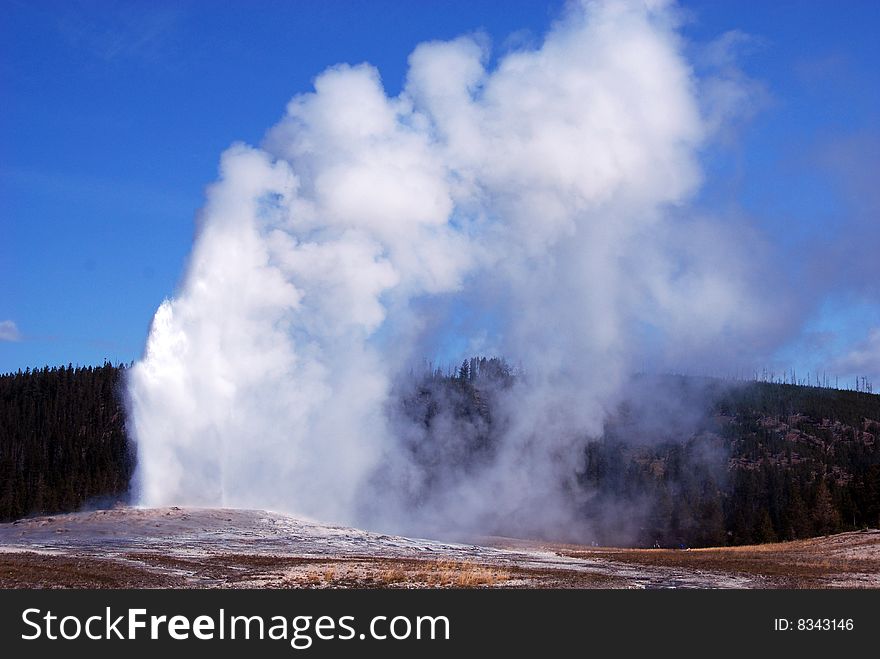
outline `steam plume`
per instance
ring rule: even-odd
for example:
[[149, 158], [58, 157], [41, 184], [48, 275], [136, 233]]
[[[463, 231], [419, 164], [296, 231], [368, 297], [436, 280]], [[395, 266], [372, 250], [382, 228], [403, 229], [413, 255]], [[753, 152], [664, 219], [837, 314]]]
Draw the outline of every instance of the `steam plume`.
[[[334, 66], [317, 77], [313, 92], [295, 96], [260, 148], [236, 144], [222, 156], [219, 180], [209, 189], [196, 242], [180, 291], [156, 312], [143, 359], [132, 369], [129, 392], [138, 453], [138, 497], [146, 506], [174, 503], [268, 507], [343, 522], [399, 527], [488, 528], [538, 532], [567, 527], [575, 504], [566, 489], [578, 457], [577, 437], [598, 433], [627, 373], [651, 359], [655, 366], [709, 358], [723, 339], [727, 355], [767, 334], [762, 296], [753, 281], [761, 265], [743, 266], [743, 242], [735, 229], [690, 215], [686, 207], [701, 182], [698, 153], [736, 110], [743, 93], [720, 94], [718, 81], [698, 78], [684, 56], [673, 7], [664, 2], [610, 1], [572, 4], [536, 49], [511, 52], [491, 66], [489, 49], [481, 36], [420, 44], [410, 56], [406, 86], [395, 98], [385, 94], [378, 71], [367, 64]], [[415, 510], [408, 499], [419, 484], [420, 470], [397, 445], [401, 422], [387, 412], [391, 383], [399, 373], [465, 324], [480, 343], [471, 347], [519, 359], [529, 383], [500, 394], [508, 429], [490, 464], [477, 473], [451, 479], [444, 490]], [[727, 92], [737, 81], [729, 75], [723, 80]]]

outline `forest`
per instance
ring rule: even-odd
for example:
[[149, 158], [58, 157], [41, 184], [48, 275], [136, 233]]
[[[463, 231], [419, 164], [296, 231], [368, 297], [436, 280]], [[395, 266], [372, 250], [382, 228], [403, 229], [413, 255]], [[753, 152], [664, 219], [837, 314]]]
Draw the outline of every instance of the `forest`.
[[[602, 544], [671, 547], [735, 545], [793, 539], [880, 525], [880, 394], [818, 387], [762, 382], [733, 382], [708, 378], [642, 375], [633, 377], [618, 408], [607, 417], [601, 437], [581, 437], [582, 461], [572, 466], [579, 510]], [[98, 367], [49, 367], [0, 375], [0, 520], [126, 503], [137, 456], [126, 432], [124, 393], [125, 366], [108, 364]], [[529, 386], [528, 377], [514, 371], [501, 359], [474, 358], [447, 372], [431, 369], [401, 378], [393, 388], [388, 417], [422, 430], [401, 435], [400, 447], [428, 472], [427, 487], [441, 488], [451, 472], [476, 470], [491, 457], [506, 428], [501, 393], [514, 386]]]
[[[676, 375], [639, 376], [630, 379], [618, 408], [606, 418], [601, 437], [581, 437], [582, 462], [571, 466], [579, 492], [570, 493], [599, 545], [686, 548], [690, 547], [738, 545], [796, 539], [880, 525], [880, 394], [760, 381], [737, 381]], [[514, 372], [502, 359], [465, 360], [457, 370], [430, 370], [399, 382], [391, 403], [410, 429], [415, 422], [424, 432], [399, 432], [403, 446], [428, 475], [422, 498], [431, 498], [433, 489], [441, 492], [447, 483], [491, 461], [494, 450], [505, 434], [504, 390], [516, 386], [530, 386], [527, 375]]]
[[126, 501], [134, 465], [134, 452], [125, 432], [125, 416], [123, 389], [124, 367], [106, 363], [100, 367], [48, 367], [0, 376], [0, 519], [7, 521], [30, 515], [75, 511], [86, 506], [112, 505], [115, 501]]

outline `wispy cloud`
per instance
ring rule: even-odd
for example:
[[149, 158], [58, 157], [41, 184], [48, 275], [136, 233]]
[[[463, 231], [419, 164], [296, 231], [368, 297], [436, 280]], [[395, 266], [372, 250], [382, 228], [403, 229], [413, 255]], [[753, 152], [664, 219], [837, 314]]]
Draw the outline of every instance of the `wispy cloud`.
[[865, 339], [851, 348], [849, 352], [838, 359], [833, 365], [838, 372], [852, 376], [863, 376], [875, 382], [880, 378], [880, 328], [872, 328]]
[[143, 3], [109, 2], [98, 5], [77, 2], [69, 4], [66, 10], [54, 13], [51, 20], [57, 30], [72, 47], [87, 52], [100, 59], [107, 61], [124, 59], [154, 62], [166, 59], [175, 39], [179, 36], [178, 29], [185, 12], [180, 6], [163, 3]]
[[15, 322], [11, 320], [0, 321], [0, 341], [16, 342], [22, 339], [21, 334]]

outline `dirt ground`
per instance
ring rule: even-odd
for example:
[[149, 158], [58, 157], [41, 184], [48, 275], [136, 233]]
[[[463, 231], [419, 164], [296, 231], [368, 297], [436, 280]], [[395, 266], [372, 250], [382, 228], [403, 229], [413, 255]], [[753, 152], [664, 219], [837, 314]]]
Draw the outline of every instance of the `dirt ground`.
[[331, 526], [266, 511], [167, 508], [163, 509], [126, 508], [28, 519], [0, 526], [0, 588], [636, 588], [822, 588], [855, 587], [880, 588], [880, 530], [848, 533], [801, 541], [745, 547], [688, 550], [599, 548], [500, 538], [483, 539], [477, 544], [457, 544], [378, 534], [350, 528]]

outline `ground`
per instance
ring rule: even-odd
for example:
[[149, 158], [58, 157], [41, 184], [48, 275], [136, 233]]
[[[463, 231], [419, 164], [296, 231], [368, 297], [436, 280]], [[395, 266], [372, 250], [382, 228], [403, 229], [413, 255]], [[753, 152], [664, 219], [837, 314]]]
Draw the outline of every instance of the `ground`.
[[408, 588], [441, 587], [474, 588], [779, 588], [880, 587], [880, 530], [846, 533], [808, 540], [755, 546], [690, 550], [601, 548], [486, 537], [477, 544], [458, 544], [379, 534], [346, 527], [331, 526], [276, 513], [252, 510], [176, 508], [153, 509], [121, 508], [35, 518], [0, 525], [0, 588], [152, 588], [274, 588], [379, 587]]

